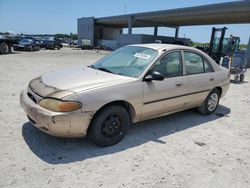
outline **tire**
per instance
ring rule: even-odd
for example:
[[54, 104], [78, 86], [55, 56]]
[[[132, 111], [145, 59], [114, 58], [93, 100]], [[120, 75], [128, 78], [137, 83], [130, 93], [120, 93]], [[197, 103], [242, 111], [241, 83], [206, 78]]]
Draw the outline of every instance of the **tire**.
[[105, 147], [113, 145], [118, 143], [123, 139], [127, 132], [129, 126], [130, 118], [130, 117], [126, 109], [121, 106], [109, 106], [97, 112], [97, 113], [91, 123], [88, 132], [88, 136], [91, 141], [98, 146], [103, 147]]
[[212, 90], [207, 97], [200, 107], [198, 107], [198, 111], [203, 114], [206, 115], [212, 114], [217, 108], [219, 103], [220, 96], [220, 92], [216, 88]]
[[235, 83], [238, 83], [240, 81], [240, 77], [237, 73], [236, 75], [235, 73], [234, 78]]
[[0, 53], [3, 54], [8, 54], [10, 51], [10, 47], [6, 42], [2, 42], [0, 45]]
[[245, 77], [245, 75], [244, 74], [240, 74], [240, 82], [243, 82]]

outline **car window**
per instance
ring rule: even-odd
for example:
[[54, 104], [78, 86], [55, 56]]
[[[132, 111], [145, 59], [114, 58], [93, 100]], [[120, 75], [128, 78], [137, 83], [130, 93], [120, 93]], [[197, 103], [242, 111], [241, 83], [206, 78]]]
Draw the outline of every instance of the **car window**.
[[28, 38], [24, 38], [20, 40], [19, 44], [26, 45], [26, 44], [30, 44], [34, 41], [33, 40]]
[[184, 52], [184, 59], [186, 63], [186, 73], [187, 75], [203, 73], [213, 72], [212, 66], [208, 63], [206, 59], [205, 59], [201, 56], [195, 53], [189, 52]]
[[209, 72], [213, 72], [213, 70], [210, 64], [204, 59], [203, 59], [205, 71], [206, 73]]
[[179, 52], [172, 52], [167, 54], [157, 61], [152, 71], [157, 71], [163, 74], [165, 78], [180, 76], [182, 75], [182, 66], [181, 53]]
[[127, 46], [119, 49], [95, 63], [94, 66], [98, 69], [102, 69], [104, 68], [109, 71], [113, 73], [131, 77], [139, 77], [145, 70], [154, 60], [157, 57], [158, 53], [157, 51], [149, 48], [134, 46]]
[[187, 75], [194, 74], [204, 73], [204, 69], [203, 58], [199, 55], [195, 53], [189, 52], [184, 52], [184, 57], [186, 64], [186, 71]]

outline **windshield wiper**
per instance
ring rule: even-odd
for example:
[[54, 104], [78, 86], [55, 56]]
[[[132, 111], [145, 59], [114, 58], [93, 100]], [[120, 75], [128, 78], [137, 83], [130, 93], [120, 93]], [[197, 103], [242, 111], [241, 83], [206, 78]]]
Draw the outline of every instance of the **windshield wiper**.
[[93, 65], [88, 65], [90, 66], [86, 66], [94, 69], [98, 69]]
[[104, 71], [110, 73], [115, 74], [115, 73], [109, 70], [104, 67], [97, 67], [93, 65], [92, 65], [88, 66], [88, 67], [99, 70]]
[[115, 73], [103, 67], [95, 67], [96, 69], [110, 73], [115, 74]]

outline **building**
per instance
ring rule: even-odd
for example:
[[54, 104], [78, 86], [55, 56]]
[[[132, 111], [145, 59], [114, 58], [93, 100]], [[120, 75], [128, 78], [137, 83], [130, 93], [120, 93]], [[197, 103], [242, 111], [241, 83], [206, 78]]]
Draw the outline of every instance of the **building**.
[[[128, 44], [139, 43], [150, 43], [159, 40], [162, 42], [166, 43], [189, 44], [191, 40], [177, 37], [181, 26], [203, 25], [222, 24], [229, 24], [250, 23], [250, 1], [235, 1], [237, 2], [224, 3], [184, 8], [157, 11], [122, 15], [98, 18], [90, 17], [78, 18], [78, 44], [81, 45], [85, 44], [94, 45], [105, 45], [113, 49], [115, 49]], [[136, 27], [153, 27], [155, 32], [151, 35], [139, 34], [133, 34], [132, 30]], [[175, 36], [158, 36], [158, 27], [169, 27], [175, 29]], [[123, 33], [123, 28], [128, 28], [128, 33]]]

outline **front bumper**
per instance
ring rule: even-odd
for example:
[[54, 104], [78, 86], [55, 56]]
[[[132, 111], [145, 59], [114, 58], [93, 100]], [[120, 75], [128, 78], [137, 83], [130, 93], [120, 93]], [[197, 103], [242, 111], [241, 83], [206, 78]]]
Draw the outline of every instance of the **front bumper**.
[[31, 46], [13, 46], [13, 49], [16, 51], [30, 51], [31, 50]]
[[28, 95], [28, 92], [32, 94], [34, 96], [35, 94], [30, 91], [31, 90], [26, 89], [21, 93], [20, 98], [20, 102], [22, 107], [26, 113], [31, 123], [36, 127], [42, 131], [54, 136], [63, 137], [71, 137], [69, 138], [78, 137], [83, 137], [87, 134], [87, 130], [93, 115], [93, 113], [89, 112], [84, 112], [80, 110], [75, 111], [66, 113], [54, 112], [47, 110], [43, 108], [39, 105], [34, 102]]

